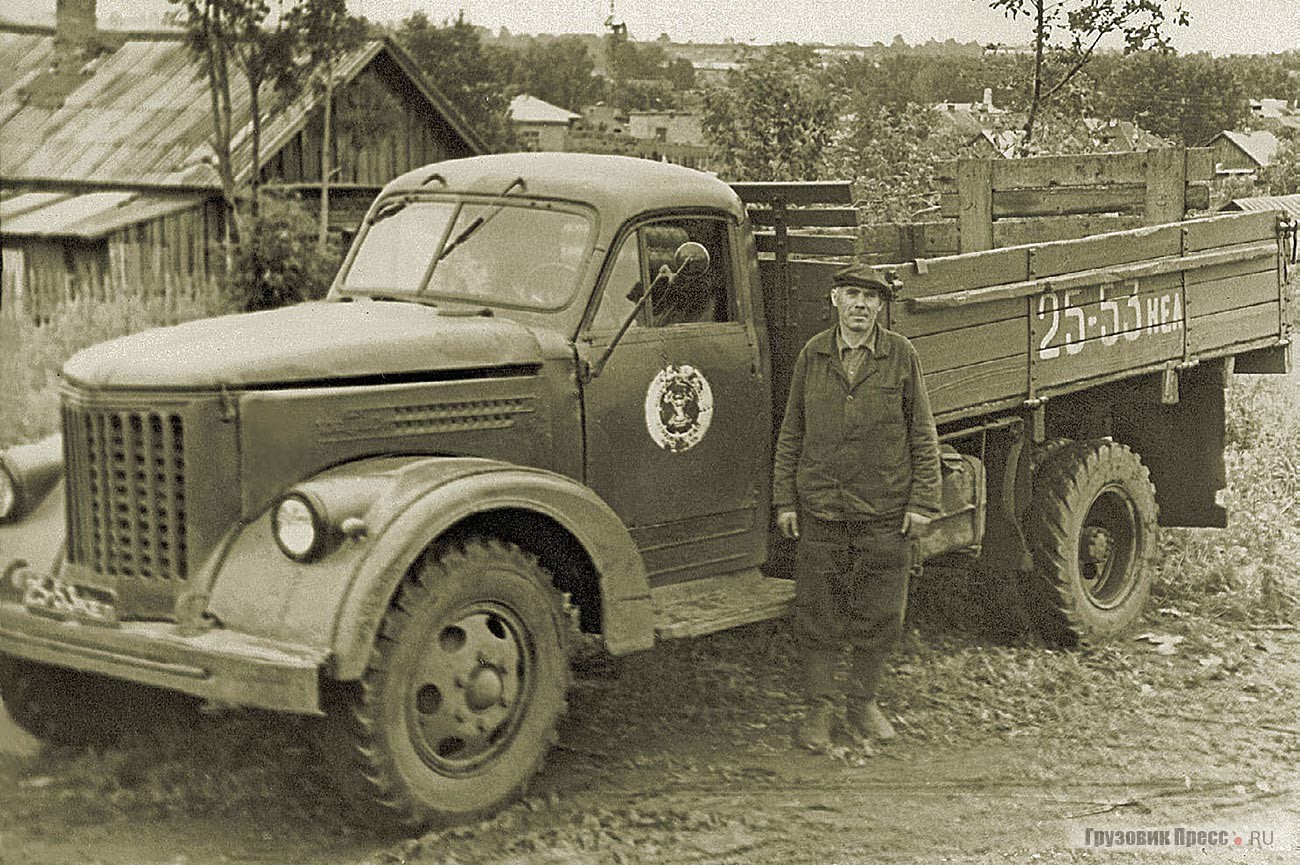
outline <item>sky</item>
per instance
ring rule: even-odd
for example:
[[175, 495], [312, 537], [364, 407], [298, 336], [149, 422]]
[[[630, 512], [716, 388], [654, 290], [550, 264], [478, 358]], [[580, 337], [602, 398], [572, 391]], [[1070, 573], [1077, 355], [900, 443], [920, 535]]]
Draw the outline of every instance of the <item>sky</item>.
[[[741, 42], [762, 43], [785, 41], [868, 44], [875, 41], [888, 42], [900, 34], [911, 45], [930, 39], [1024, 44], [1030, 40], [1030, 25], [1023, 19], [1012, 23], [988, 8], [987, 0], [756, 0], [615, 0], [617, 17], [626, 22], [633, 39], [650, 40], [665, 32], [676, 41], [720, 42], [729, 37]], [[377, 21], [398, 20], [420, 9], [436, 23], [464, 11], [467, 21], [494, 29], [505, 26], [515, 33], [600, 33], [610, 11], [609, 0], [348, 0], [351, 10]], [[1173, 45], [1181, 52], [1208, 51], [1216, 54], [1274, 52], [1300, 48], [1300, 0], [1181, 0], [1193, 18], [1190, 27], [1176, 29]], [[155, 21], [168, 7], [166, 0], [97, 0], [101, 20], [118, 14], [128, 22]], [[52, 18], [56, 0], [0, 0], [0, 17], [23, 21]]]

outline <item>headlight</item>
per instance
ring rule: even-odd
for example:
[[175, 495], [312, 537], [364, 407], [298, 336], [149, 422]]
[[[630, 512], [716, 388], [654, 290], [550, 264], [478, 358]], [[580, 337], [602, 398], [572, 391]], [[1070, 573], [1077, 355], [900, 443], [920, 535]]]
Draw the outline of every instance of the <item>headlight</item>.
[[326, 527], [318, 512], [306, 498], [298, 494], [291, 494], [282, 499], [275, 508], [272, 519], [274, 536], [283, 553], [294, 561], [309, 561], [321, 554], [325, 545]]
[[18, 496], [15, 481], [4, 464], [0, 461], [0, 521], [9, 519], [16, 509]]

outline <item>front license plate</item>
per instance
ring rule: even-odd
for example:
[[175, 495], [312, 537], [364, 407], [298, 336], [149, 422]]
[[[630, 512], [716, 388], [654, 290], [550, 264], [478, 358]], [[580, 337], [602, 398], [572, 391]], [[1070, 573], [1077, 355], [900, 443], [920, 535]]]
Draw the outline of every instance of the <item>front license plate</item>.
[[30, 576], [27, 581], [23, 601], [26, 608], [33, 613], [64, 619], [69, 618], [100, 624], [117, 625], [119, 620], [110, 594], [104, 591], [65, 583], [57, 578], [46, 576]]

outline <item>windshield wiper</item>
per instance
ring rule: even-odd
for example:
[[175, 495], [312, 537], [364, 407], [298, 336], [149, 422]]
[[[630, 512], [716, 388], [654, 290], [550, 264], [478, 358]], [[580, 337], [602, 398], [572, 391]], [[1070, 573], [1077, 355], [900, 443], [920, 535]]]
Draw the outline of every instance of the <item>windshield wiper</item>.
[[[473, 220], [451, 241], [444, 248], [442, 252], [435, 261], [435, 264], [444, 259], [455, 249], [494, 218], [506, 205], [504, 201], [497, 204], [486, 216], [478, 216]], [[496, 197], [503, 198], [507, 196], [517, 187], [526, 189], [525, 180], [521, 177], [517, 177]]]

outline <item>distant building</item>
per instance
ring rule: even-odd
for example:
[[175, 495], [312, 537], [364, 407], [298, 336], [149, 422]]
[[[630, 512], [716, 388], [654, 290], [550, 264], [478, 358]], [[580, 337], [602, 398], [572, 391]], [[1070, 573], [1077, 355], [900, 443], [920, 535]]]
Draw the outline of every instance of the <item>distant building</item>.
[[709, 59], [693, 61], [697, 85], [705, 86], [710, 85], [721, 85], [726, 83], [729, 73], [740, 70], [743, 64], [739, 62], [730, 60]]
[[1225, 130], [1211, 139], [1208, 145], [1213, 151], [1217, 175], [1252, 174], [1272, 163], [1280, 144], [1279, 138], [1271, 132], [1264, 130], [1245, 132]]
[[973, 103], [951, 102], [941, 102], [932, 106], [933, 111], [942, 124], [959, 133], [974, 139], [980, 136], [983, 131], [995, 123], [996, 119], [1008, 114], [1006, 110], [993, 105], [992, 88], [985, 88], [982, 101]]
[[521, 94], [512, 100], [509, 109], [509, 118], [521, 149], [533, 151], [565, 151], [568, 137], [581, 115], [526, 94]]
[[1286, 99], [1264, 98], [1262, 99], [1249, 99], [1249, 109], [1253, 118], [1260, 119], [1277, 119], [1290, 113]]
[[1105, 152], [1143, 151], [1168, 147], [1171, 143], [1129, 121], [1122, 120], [1086, 118], [1083, 123], [1088, 130], [1095, 147]]
[[673, 144], [703, 145], [705, 141], [701, 116], [688, 112], [660, 111], [630, 111], [628, 115], [628, 134], [634, 138], [647, 139]]
[[587, 132], [614, 135], [622, 135], [627, 134], [629, 116], [613, 107], [602, 102], [596, 105], [584, 106], [581, 110], [583, 127]]

